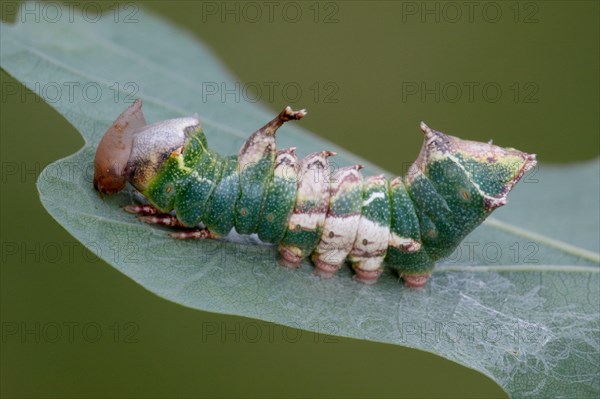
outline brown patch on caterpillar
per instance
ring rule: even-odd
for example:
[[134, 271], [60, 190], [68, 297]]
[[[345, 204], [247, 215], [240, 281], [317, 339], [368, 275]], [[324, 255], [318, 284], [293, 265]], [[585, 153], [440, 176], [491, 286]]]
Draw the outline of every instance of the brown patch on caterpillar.
[[142, 100], [138, 99], [117, 117], [117, 118], [106, 132], [100, 141], [95, 155], [94, 166], [94, 177], [93, 182], [94, 188], [102, 194], [111, 194], [122, 190], [127, 182], [127, 178], [125, 170], [131, 151], [133, 143], [133, 138], [137, 129], [147, 125], [142, 110]]
[[[334, 173], [331, 183], [330, 190], [330, 195], [332, 196], [336, 194], [341, 190], [346, 188], [348, 184], [349, 185], [355, 184], [362, 181], [362, 176], [357, 172], [365, 167], [362, 165], [359, 164], [343, 168]], [[338, 183], [337, 179], [342, 179]]]
[[387, 246], [384, 248], [378, 247], [380, 248], [373, 249], [365, 248], [368, 246], [378, 242], [374, 241], [369, 241], [366, 239], [362, 239], [361, 242], [363, 248], [359, 248], [355, 247], [352, 251], [352, 255], [353, 259], [361, 257], [368, 258], [373, 258], [384, 257], [387, 252]]
[[275, 166], [273, 176], [292, 182], [298, 182], [299, 163], [297, 157], [295, 153], [296, 147], [290, 147], [282, 150], [278, 150], [275, 160]]
[[296, 147], [289, 147], [289, 148], [278, 150], [276, 158], [276, 162], [275, 167], [276, 168], [282, 165], [295, 165], [297, 162], [297, 158], [295, 154]]
[[[421, 248], [421, 243], [413, 239], [405, 237], [401, 237], [394, 233], [390, 233], [389, 246], [396, 248], [404, 252], [418, 252]], [[433, 230], [428, 232], [429, 235], [434, 237], [438, 234]]]

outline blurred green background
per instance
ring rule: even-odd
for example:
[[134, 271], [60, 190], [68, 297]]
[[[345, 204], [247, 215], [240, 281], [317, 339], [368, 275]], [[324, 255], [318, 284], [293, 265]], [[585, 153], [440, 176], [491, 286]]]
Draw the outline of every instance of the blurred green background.
[[[421, 119], [437, 129], [466, 138], [488, 140], [536, 153], [541, 162], [568, 162], [596, 158], [599, 153], [599, 2], [477, 2], [471, 9], [462, 2], [252, 2], [153, 2], [141, 4], [128, 2], [92, 3], [123, 20], [141, 6], [170, 20], [210, 46], [238, 78], [246, 95], [240, 99], [258, 99], [276, 111], [286, 104], [309, 108], [310, 115], [302, 123], [306, 128], [395, 173], [402, 173], [406, 163], [413, 161], [422, 141], [417, 125]], [[66, 232], [41, 207], [35, 187], [36, 177], [46, 164], [74, 152], [84, 144], [78, 133], [49, 106], [20, 85], [14, 94], [15, 81], [2, 70], [1, 133], [2, 180], [1, 199], [2, 266], [0, 272], [2, 334], [0, 358], [0, 392], [3, 397], [174, 397], [506, 397], [496, 383], [473, 371], [430, 354], [394, 346], [319, 335], [244, 318], [219, 315], [187, 309], [154, 296], [95, 257]], [[2, 20], [14, 20], [14, 2], [2, 2]]]

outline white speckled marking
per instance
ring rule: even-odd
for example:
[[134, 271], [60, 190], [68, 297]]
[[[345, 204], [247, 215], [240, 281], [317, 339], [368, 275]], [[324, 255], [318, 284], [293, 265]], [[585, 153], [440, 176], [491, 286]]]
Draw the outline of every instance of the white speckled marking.
[[359, 222], [356, 238], [354, 242], [353, 247], [350, 253], [350, 259], [353, 263], [357, 263], [356, 266], [363, 270], [376, 270], [380, 268], [386, 253], [390, 234], [389, 228], [381, 225], [361, 215]]
[[320, 242], [316, 249], [315, 254], [321, 261], [334, 265], [341, 265], [352, 248], [357, 232], [360, 215], [357, 214], [345, 217], [339, 217], [328, 215], [325, 221], [324, 229], [321, 238]]

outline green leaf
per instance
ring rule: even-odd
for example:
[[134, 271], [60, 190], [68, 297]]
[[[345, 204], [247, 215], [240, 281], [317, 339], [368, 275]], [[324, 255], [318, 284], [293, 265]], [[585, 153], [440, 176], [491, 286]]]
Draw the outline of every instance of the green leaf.
[[[168, 238], [165, 230], [144, 225], [119, 208], [132, 202], [131, 190], [103, 199], [92, 189], [93, 160], [96, 143], [115, 117], [136, 97], [142, 97], [148, 122], [199, 113], [211, 146], [223, 154], [235, 153], [249, 133], [271, 118], [273, 113], [257, 103], [208, 101], [202, 96], [210, 83], [233, 85], [234, 80], [206, 47], [182, 31], [142, 11], [136, 15], [137, 23], [114, 23], [109, 17], [92, 24], [80, 18], [20, 23], [1, 26], [1, 67], [40, 95], [79, 130], [86, 144], [78, 153], [47, 166], [37, 181], [42, 203], [51, 215], [87, 248], [150, 291], [179, 304], [208, 311], [252, 317], [312, 331], [406, 346], [435, 353], [490, 376], [513, 397], [598, 397], [600, 393], [600, 353], [599, 182], [599, 161], [570, 166], [543, 166], [526, 177], [510, 196], [510, 204], [495, 213], [495, 217], [468, 236], [452, 257], [439, 265], [425, 290], [408, 290], [388, 271], [374, 287], [353, 282], [347, 269], [331, 280], [316, 278], [308, 262], [293, 272], [277, 266], [274, 247], [230, 242], [179, 241]], [[284, 127], [279, 135], [280, 146], [298, 146], [300, 155], [323, 149], [337, 150], [339, 164], [367, 164], [366, 175], [383, 171], [302, 129], [297, 124]], [[86, 87], [87, 99], [69, 97], [68, 86]], [[61, 96], [54, 96], [56, 87], [63, 91]]]

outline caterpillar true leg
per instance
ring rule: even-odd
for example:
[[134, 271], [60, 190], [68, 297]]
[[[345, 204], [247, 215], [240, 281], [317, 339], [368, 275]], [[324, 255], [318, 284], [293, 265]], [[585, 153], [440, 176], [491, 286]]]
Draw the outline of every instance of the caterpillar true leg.
[[[275, 132], [287, 121], [300, 119], [306, 115], [305, 110], [293, 111], [289, 106], [248, 138], [237, 155], [225, 157], [210, 150], [197, 116], [169, 120], [146, 126], [139, 100], [119, 116], [100, 143], [95, 158], [94, 187], [102, 193], [117, 192], [129, 181], [151, 204], [124, 207], [127, 212], [142, 214], [139, 219], [147, 223], [186, 228], [191, 230], [170, 233], [173, 238], [217, 238], [227, 234], [234, 228], [240, 234], [258, 233], [260, 240], [278, 245], [281, 264], [296, 268], [302, 260], [310, 257], [315, 265], [315, 272], [324, 277], [332, 277], [348, 258], [356, 274], [353, 279], [369, 284], [377, 282], [384, 264], [398, 272], [407, 286], [422, 287], [429, 277], [436, 261], [450, 255], [464, 237], [482, 222], [494, 209], [505, 204], [508, 193], [525, 172], [536, 164], [535, 155], [486, 143], [464, 140], [436, 131], [421, 123], [425, 138], [420, 154], [405, 177], [395, 177], [389, 181], [382, 175], [362, 178], [360, 165], [346, 167], [329, 176], [329, 157], [336, 154], [329, 151], [315, 152], [298, 161], [294, 148], [276, 150]], [[200, 223], [207, 228], [198, 229]]]
[[[174, 227], [184, 227], [175, 216], [163, 213], [152, 205], [146, 205], [127, 205], [122, 208], [125, 212], [141, 215], [137, 217], [137, 219], [146, 223]], [[210, 233], [205, 229], [197, 229], [188, 231], [169, 233], [170, 237], [183, 239], [188, 238], [212, 238]]]
[[[127, 212], [146, 216], [138, 216], [138, 220], [142, 221], [149, 224], [154, 224], [175, 227], [185, 227], [178, 221], [176, 217], [169, 214], [163, 214], [158, 209], [151, 205], [127, 205], [122, 208]], [[169, 234], [170, 237], [178, 239], [203, 239], [218, 238], [219, 236], [211, 232], [207, 229], [193, 229], [191, 230], [174, 232]]]
[[152, 224], [168, 226], [175, 227], [187, 227], [182, 225], [180, 221], [174, 216], [166, 213], [163, 213], [155, 207], [151, 205], [127, 205], [122, 208], [125, 212], [141, 215], [136, 218], [148, 224]]
[[220, 237], [211, 232], [207, 229], [196, 229], [194, 230], [185, 231], [169, 233], [170, 237], [178, 239], [214, 239]]
[[125, 211], [129, 213], [138, 214], [152, 215], [156, 215], [161, 213], [158, 209], [151, 205], [127, 205], [122, 208]]
[[138, 216], [137, 219], [144, 222], [143, 223], [160, 225], [174, 227], [187, 227], [180, 222], [177, 217], [169, 214], [158, 214], [160, 215]]

